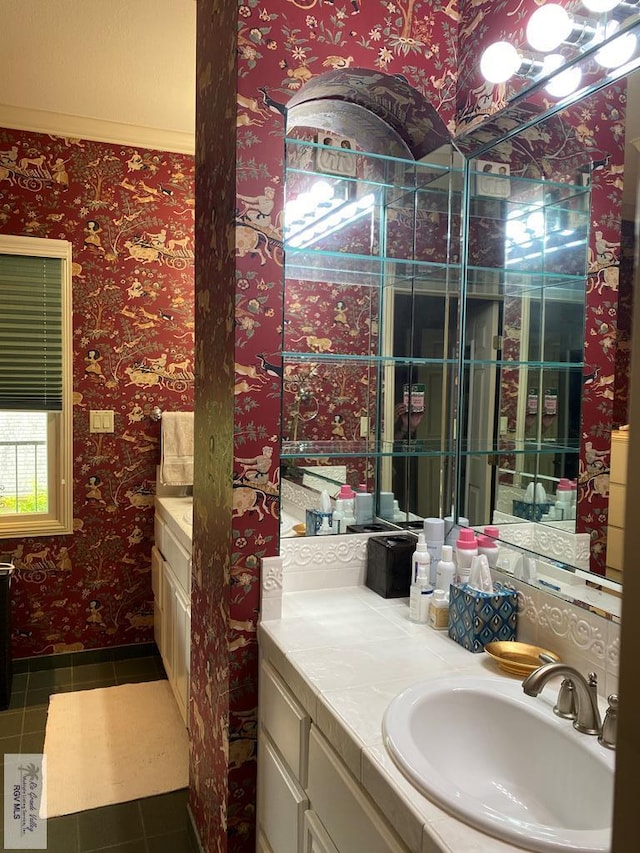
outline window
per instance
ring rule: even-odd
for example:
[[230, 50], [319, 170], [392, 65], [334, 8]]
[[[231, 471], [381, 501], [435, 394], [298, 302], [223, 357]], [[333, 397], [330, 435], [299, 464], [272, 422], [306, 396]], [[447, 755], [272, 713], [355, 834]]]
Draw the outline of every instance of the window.
[[0, 235], [0, 537], [56, 535], [72, 532], [71, 303], [71, 244], [67, 241]]

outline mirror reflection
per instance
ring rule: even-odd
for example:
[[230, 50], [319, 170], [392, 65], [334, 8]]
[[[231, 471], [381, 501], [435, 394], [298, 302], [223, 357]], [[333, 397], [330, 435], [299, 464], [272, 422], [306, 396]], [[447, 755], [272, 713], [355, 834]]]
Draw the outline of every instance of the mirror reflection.
[[[536, 520], [548, 543], [560, 534], [574, 536], [573, 556], [565, 548], [560, 559], [567, 564], [621, 580], [614, 564], [620, 541], [609, 537], [609, 503], [612, 433], [627, 422], [631, 298], [634, 278], [635, 164], [635, 109], [627, 109], [626, 82], [617, 81], [537, 124], [528, 119], [516, 133], [508, 116], [491, 131], [506, 138], [473, 157], [466, 148], [467, 164], [450, 156], [425, 166], [424, 178], [416, 178], [422, 165], [400, 165], [400, 156], [390, 166], [359, 150], [356, 138], [313, 128], [299, 135], [295, 159], [288, 150], [287, 199], [303, 194], [302, 175], [329, 182], [333, 194], [316, 205], [352, 206], [356, 219], [302, 238], [293, 261], [287, 244], [284, 333], [285, 368], [283, 478], [309, 492], [308, 501], [319, 508], [323, 488], [333, 497], [344, 482], [375, 494], [375, 521], [418, 527], [422, 518], [456, 511], [476, 526], [497, 522], [506, 538], [524, 522]], [[319, 249], [325, 260], [345, 253], [360, 259], [355, 266], [341, 257], [331, 272], [309, 256]], [[336, 457], [334, 442], [341, 442], [345, 452]], [[629, 99], [632, 103], [636, 87], [631, 77]], [[464, 193], [464, 168], [470, 173]], [[390, 491], [397, 504], [385, 503]], [[559, 557], [547, 543], [548, 556]]]

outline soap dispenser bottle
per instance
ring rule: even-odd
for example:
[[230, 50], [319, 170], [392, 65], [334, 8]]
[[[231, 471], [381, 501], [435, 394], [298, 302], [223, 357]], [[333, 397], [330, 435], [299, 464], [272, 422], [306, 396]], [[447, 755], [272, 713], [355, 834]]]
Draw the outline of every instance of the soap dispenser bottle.
[[372, 523], [374, 519], [373, 504], [373, 494], [367, 492], [366, 484], [359, 484], [355, 496], [355, 517], [357, 525], [367, 525]]

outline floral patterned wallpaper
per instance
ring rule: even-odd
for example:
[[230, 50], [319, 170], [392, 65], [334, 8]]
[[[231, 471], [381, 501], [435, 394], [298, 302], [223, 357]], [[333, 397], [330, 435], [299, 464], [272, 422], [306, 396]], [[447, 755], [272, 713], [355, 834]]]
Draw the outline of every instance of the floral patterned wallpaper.
[[[150, 579], [156, 469], [159, 459], [159, 426], [147, 417], [153, 405], [165, 410], [193, 409], [194, 366], [193, 275], [194, 243], [194, 162], [190, 156], [0, 128], [0, 233], [70, 240], [73, 247], [73, 410], [74, 534], [69, 536], [1, 541], [0, 550], [11, 555], [17, 569], [13, 590], [12, 654], [21, 657], [153, 640], [153, 600]], [[114, 434], [89, 434], [89, 410], [115, 410]]]

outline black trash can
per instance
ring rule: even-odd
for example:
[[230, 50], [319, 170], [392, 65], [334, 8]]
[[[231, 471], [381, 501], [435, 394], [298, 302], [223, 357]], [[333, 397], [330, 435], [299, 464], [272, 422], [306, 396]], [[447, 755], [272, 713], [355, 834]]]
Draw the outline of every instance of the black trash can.
[[11, 697], [12, 673], [11, 634], [11, 604], [10, 595], [11, 577], [15, 567], [8, 563], [0, 563], [0, 710], [7, 710]]

